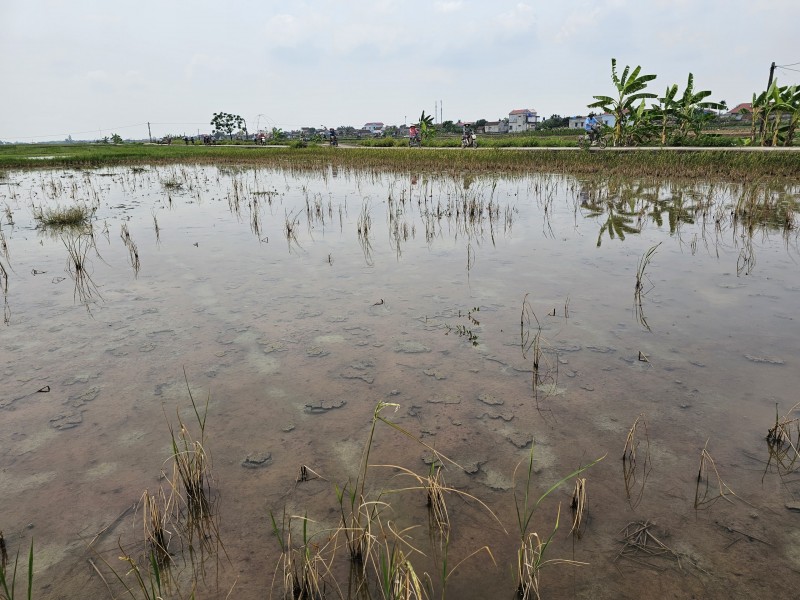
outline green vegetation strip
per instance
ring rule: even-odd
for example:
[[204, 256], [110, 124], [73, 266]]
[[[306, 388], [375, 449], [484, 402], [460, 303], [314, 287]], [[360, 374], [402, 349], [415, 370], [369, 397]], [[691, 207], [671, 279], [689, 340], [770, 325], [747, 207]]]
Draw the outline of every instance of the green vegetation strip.
[[741, 181], [781, 178], [797, 178], [800, 173], [800, 153], [788, 151], [749, 152], [710, 150], [666, 150], [590, 151], [563, 149], [514, 150], [502, 149], [457, 150], [422, 148], [334, 148], [311, 145], [307, 148], [222, 146], [148, 145], [139, 144], [111, 145], [73, 144], [69, 145], [0, 145], [0, 169], [85, 168], [108, 166], [132, 166], [176, 164], [264, 166], [296, 169], [317, 169], [332, 166], [357, 169], [377, 169], [395, 171], [421, 170], [438, 172], [519, 173], [538, 171], [578, 174], [621, 175], [635, 177], [673, 177], [699, 179]]

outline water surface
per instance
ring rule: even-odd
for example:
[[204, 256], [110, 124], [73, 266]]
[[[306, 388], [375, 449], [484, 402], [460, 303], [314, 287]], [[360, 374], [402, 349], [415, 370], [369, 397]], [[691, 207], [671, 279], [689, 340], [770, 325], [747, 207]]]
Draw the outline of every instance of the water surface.
[[[202, 586], [204, 598], [235, 585], [236, 598], [264, 597], [272, 586], [279, 555], [268, 512], [309, 515], [315, 531], [338, 527], [340, 515], [333, 486], [355, 479], [377, 402], [396, 403], [382, 414], [462, 466], [446, 465], [446, 483], [482, 500], [498, 519], [472, 500], [451, 496], [451, 565], [487, 544], [498, 566], [483, 552], [463, 563], [447, 583], [452, 598], [512, 597], [518, 534], [513, 493], [515, 467], [534, 451], [533, 494], [537, 497], [563, 476], [602, 456], [606, 458], [585, 472], [590, 514], [581, 540], [568, 535], [572, 482], [555, 491], [539, 508], [530, 529], [549, 536], [561, 506], [561, 524], [546, 557], [584, 561], [588, 566], [547, 565], [542, 572], [543, 592], [552, 597], [744, 597], [790, 594], [799, 571], [798, 476], [768, 464], [767, 430], [797, 402], [800, 277], [794, 216], [798, 188], [753, 189], [706, 183], [607, 181], [540, 174], [510, 178], [369, 173], [324, 169], [318, 172], [166, 167], [130, 170], [12, 172], [0, 184], [8, 324], [2, 330], [2, 394], [0, 398], [0, 525], [12, 555], [34, 537], [37, 597], [110, 596], [89, 559], [116, 584], [101, 556], [124, 574], [118, 542], [132, 553], [142, 536], [141, 509], [131, 510], [143, 493], [165, 485], [161, 472], [170, 470], [170, 424], [195, 425], [186, 381], [199, 405], [209, 401], [205, 445], [211, 457], [223, 549]], [[415, 484], [394, 469], [370, 468], [366, 488], [389, 503], [382, 520], [400, 527], [417, 525], [408, 538], [430, 557], [424, 492], [391, 492]], [[374, 465], [395, 465], [427, 476], [427, 448], [379, 422], [369, 462]], [[91, 231], [37, 228], [36, 210], [79, 203], [94, 209]], [[625, 526], [648, 521], [671, 553], [656, 557], [619, 557]], [[621, 459], [629, 430], [639, 415], [638, 479], [627, 492]], [[696, 509], [697, 475], [703, 448], [713, 460], [706, 501]], [[768, 192], [773, 210], [748, 221], [736, 204]], [[345, 555], [340, 549], [335, 576], [347, 596]], [[439, 581], [437, 567], [419, 555], [416, 569]], [[302, 464], [321, 478], [296, 483]], [[650, 471], [642, 482], [648, 440]], [[85, 267], [77, 276], [70, 251]]]

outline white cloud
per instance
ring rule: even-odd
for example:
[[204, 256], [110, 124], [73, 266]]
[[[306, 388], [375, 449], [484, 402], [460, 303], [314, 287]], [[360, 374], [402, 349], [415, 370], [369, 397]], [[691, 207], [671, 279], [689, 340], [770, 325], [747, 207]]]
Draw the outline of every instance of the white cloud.
[[527, 32], [532, 29], [535, 21], [535, 14], [531, 6], [523, 2], [519, 2], [510, 10], [498, 14], [494, 19], [495, 25], [507, 34], [515, 34]]
[[460, 0], [451, 0], [447, 1], [436, 1], [434, 4], [434, 11], [441, 13], [450, 13], [458, 11], [462, 8], [463, 2]]

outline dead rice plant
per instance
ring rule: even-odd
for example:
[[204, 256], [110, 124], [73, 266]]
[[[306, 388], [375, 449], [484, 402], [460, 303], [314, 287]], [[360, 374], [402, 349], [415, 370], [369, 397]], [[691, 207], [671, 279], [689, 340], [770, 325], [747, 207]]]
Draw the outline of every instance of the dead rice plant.
[[779, 417], [777, 405], [776, 410], [775, 425], [769, 429], [766, 438], [769, 456], [765, 474], [774, 461], [777, 471], [781, 476], [791, 473], [797, 468], [800, 455], [800, 417], [793, 415], [800, 414], [800, 403], [793, 405], [783, 417]]
[[378, 597], [384, 600], [423, 600], [428, 598], [423, 581], [430, 585], [430, 580], [427, 574], [418, 575], [410, 558], [415, 554], [423, 555], [421, 551], [408, 542], [408, 531], [412, 528], [396, 531], [391, 521], [381, 525], [381, 532], [380, 536], [383, 541], [378, 547], [373, 557], [374, 563], [373, 568], [376, 575], [378, 587]]
[[87, 254], [89, 250], [94, 248], [94, 237], [89, 233], [80, 233], [72, 235], [60, 236], [67, 250], [68, 256], [66, 270], [74, 281], [74, 299], [80, 301], [89, 311], [89, 304], [96, 297], [102, 300], [99, 290], [88, 270]]
[[172, 532], [168, 529], [170, 518], [173, 514], [173, 495], [166, 497], [163, 488], [159, 488], [155, 495], [151, 495], [148, 490], [145, 490], [139, 502], [142, 510], [144, 540], [147, 547], [157, 562], [161, 568], [171, 565], [172, 559], [169, 549]]
[[570, 506], [572, 514], [572, 526], [570, 532], [574, 537], [580, 539], [585, 531], [586, 523], [586, 519], [588, 515], [588, 506], [586, 490], [586, 479], [579, 477], [575, 479], [575, 486]]
[[658, 571], [664, 571], [667, 567], [654, 563], [652, 559], [666, 559], [671, 563], [676, 563], [680, 568], [680, 559], [679, 555], [656, 537], [652, 530], [656, 524], [649, 521], [631, 522], [621, 531], [623, 547], [614, 559], [624, 558], [636, 563]]
[[190, 389], [187, 376], [184, 371], [187, 389], [199, 430], [199, 435], [193, 435], [177, 412], [178, 431], [168, 422], [171, 437], [172, 461], [172, 474], [168, 479], [175, 498], [175, 519], [183, 540], [187, 543], [193, 568], [201, 570], [207, 555], [213, 555], [220, 547], [224, 550], [219, 538], [219, 529], [217, 521], [216, 501], [212, 493], [211, 484], [213, 480], [211, 458], [206, 449], [205, 427], [210, 394], [207, 399], [204, 408], [200, 411]]
[[738, 497], [721, 478], [717, 469], [715, 462], [707, 450], [708, 439], [701, 452], [700, 460], [700, 464], [697, 477], [694, 506], [696, 510], [708, 508], [721, 498], [732, 503], [730, 496]]
[[[647, 424], [643, 414], [639, 414], [634, 422], [627, 435], [622, 457], [623, 465], [623, 473], [627, 500], [632, 508], [636, 508], [642, 499], [646, 482], [652, 466], [651, 461], [649, 436]], [[644, 456], [638, 451], [644, 436]]]
[[516, 595], [522, 600], [541, 599], [541, 574], [544, 567], [550, 565], [565, 564], [575, 566], [584, 566], [588, 563], [567, 559], [544, 559], [546, 551], [552, 541], [559, 526], [560, 514], [560, 505], [553, 530], [546, 540], [541, 539], [537, 532], [531, 532], [526, 535], [519, 550], [518, 565], [518, 571], [517, 575], [519, 583]]

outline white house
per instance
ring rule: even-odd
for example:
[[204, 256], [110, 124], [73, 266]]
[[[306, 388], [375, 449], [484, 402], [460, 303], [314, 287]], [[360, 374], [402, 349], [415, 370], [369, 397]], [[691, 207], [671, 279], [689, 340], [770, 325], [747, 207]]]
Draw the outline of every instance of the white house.
[[[598, 121], [609, 127], [614, 127], [616, 121], [614, 115], [606, 113], [595, 115], [595, 117]], [[568, 127], [571, 129], [582, 129], [588, 116], [575, 116], [570, 118]]]
[[514, 109], [509, 114], [508, 123], [509, 131], [513, 133], [532, 130], [536, 128], [539, 118], [537, 111], [528, 109]]
[[583, 116], [572, 116], [569, 120], [568, 128], [573, 129], [583, 129], [585, 122], [587, 117]]
[[380, 122], [369, 122], [364, 125], [363, 129], [368, 131], [373, 134], [381, 133], [384, 127], [384, 123]]
[[489, 133], [509, 133], [509, 125], [504, 121], [495, 121], [489, 122], [487, 121], [484, 126], [484, 132], [488, 134]]

